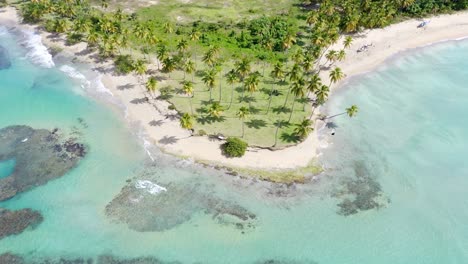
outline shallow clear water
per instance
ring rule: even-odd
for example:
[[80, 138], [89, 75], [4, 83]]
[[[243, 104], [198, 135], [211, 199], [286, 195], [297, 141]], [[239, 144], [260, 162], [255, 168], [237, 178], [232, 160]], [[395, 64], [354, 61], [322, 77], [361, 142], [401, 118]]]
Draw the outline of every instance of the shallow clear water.
[[6, 177], [13, 173], [15, 166], [15, 161], [14, 159], [10, 159], [12, 160], [0, 161], [0, 178]]
[[[153, 256], [164, 261], [179, 261], [183, 263], [259, 263], [270, 259], [296, 263], [462, 263], [468, 262], [468, 203], [465, 197], [468, 180], [468, 168], [464, 160], [468, 153], [468, 121], [465, 114], [468, 109], [468, 42], [450, 42], [407, 53], [394, 59], [374, 72], [352, 79], [332, 99], [328, 107], [330, 114], [337, 113], [352, 103], [361, 107], [358, 116], [352, 120], [342, 116], [335, 119], [337, 133], [321, 158], [328, 169], [317, 181], [304, 186], [280, 187], [232, 177], [165, 156], [154, 150], [155, 162], [150, 161], [139, 139], [118, 112], [85, 94], [78, 79], [69, 79], [60, 69], [63, 65], [57, 62], [51, 69], [33, 63], [38, 58], [27, 56], [28, 50], [19, 46], [11, 34], [0, 34], [0, 44], [8, 48], [14, 66], [0, 72], [0, 127], [19, 124], [48, 129], [58, 128], [68, 131], [78, 131], [82, 140], [89, 146], [89, 155], [74, 169], [61, 178], [0, 203], [0, 207], [12, 209], [30, 208], [41, 211], [45, 220], [35, 229], [0, 240], [0, 253], [10, 251], [31, 259], [55, 257], [78, 258], [92, 258], [104, 254], [111, 254], [124, 258]], [[208, 207], [227, 208], [236, 205], [256, 215], [250, 226], [242, 229], [230, 223], [232, 216], [219, 217]], [[140, 232], [115, 219], [122, 216], [130, 223], [153, 226], [155, 217], [148, 212], [164, 213], [179, 223], [160, 223], [171, 227], [165, 230]], [[380, 209], [364, 210], [346, 217], [340, 213], [338, 204], [348, 197], [351, 202], [346, 208], [357, 204], [349, 194], [376, 194], [359, 196], [363, 204], [381, 205]], [[108, 217], [106, 207], [127, 185], [134, 200], [115, 217]], [[167, 188], [167, 192], [149, 194], [147, 189], [135, 189], [134, 180], [149, 180]], [[168, 204], [170, 210], [162, 211], [156, 202]]]

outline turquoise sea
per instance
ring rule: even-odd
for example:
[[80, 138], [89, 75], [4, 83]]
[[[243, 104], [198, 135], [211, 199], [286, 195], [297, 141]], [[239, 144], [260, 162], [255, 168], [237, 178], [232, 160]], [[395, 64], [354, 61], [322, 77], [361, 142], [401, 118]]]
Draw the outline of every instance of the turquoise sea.
[[[468, 41], [446, 42], [399, 54], [374, 71], [349, 79], [333, 96], [324, 110], [331, 114], [338, 113], [351, 104], [357, 104], [361, 110], [355, 119], [340, 116], [332, 120], [337, 134], [331, 138], [329, 129], [321, 130], [322, 136], [330, 142], [319, 159], [328, 170], [307, 184], [287, 186], [242, 179], [167, 156], [146, 144], [136, 124], [129, 125], [124, 116], [124, 111], [99, 84], [97, 74], [82, 65], [75, 65], [66, 58], [56, 57], [53, 62], [35, 35], [0, 27], [0, 45], [8, 50], [12, 66], [0, 71], [0, 128], [15, 125], [24, 125], [51, 130], [55, 128], [79, 138], [88, 148], [88, 154], [77, 166], [62, 177], [0, 203], [0, 207], [15, 210], [30, 208], [41, 213], [45, 219], [35, 228], [0, 240], [0, 254], [8, 252], [22, 256], [27, 263], [66, 263], [66, 259], [82, 263], [310, 263], [327, 264], [468, 263], [468, 202], [466, 198], [468, 183], [468, 116]], [[15, 160], [0, 161], [0, 178], [5, 178], [14, 170]]]

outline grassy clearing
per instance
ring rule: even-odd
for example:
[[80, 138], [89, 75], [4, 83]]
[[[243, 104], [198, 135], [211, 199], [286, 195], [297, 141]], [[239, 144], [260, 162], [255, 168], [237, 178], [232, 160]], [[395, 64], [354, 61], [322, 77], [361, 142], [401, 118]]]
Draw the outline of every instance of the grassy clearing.
[[[288, 120], [291, 112], [291, 106], [294, 96], [290, 94], [286, 108], [282, 110], [290, 85], [279, 82], [274, 82], [273, 78], [267, 76], [272, 69], [268, 66], [265, 70], [265, 76], [260, 83], [257, 91], [251, 94], [247, 91], [244, 92], [244, 100], [241, 102], [243, 91], [243, 86], [239, 83], [232, 85], [228, 85], [225, 76], [217, 78], [217, 85], [212, 91], [212, 100], [218, 102], [221, 94], [221, 104], [225, 110], [220, 120], [213, 120], [207, 119], [203, 110], [209, 105], [210, 93], [208, 89], [199, 76], [195, 73], [194, 84], [194, 97], [190, 98], [181, 92], [183, 77], [183, 73], [179, 71], [171, 74], [171, 80], [166, 80], [166, 84], [161, 86], [162, 90], [168, 88], [174, 91], [165, 98], [173, 103], [178, 111], [184, 113], [191, 113], [190, 100], [192, 100], [192, 107], [195, 117], [194, 128], [196, 132], [203, 130], [209, 134], [215, 134], [220, 133], [226, 136], [240, 137], [242, 134], [242, 121], [236, 115], [240, 107], [249, 107], [251, 114], [245, 119], [245, 134], [244, 138], [251, 146], [272, 147], [275, 142], [275, 135], [276, 129], [275, 122], [279, 120]], [[291, 120], [290, 125], [279, 130], [278, 137], [277, 147], [283, 147], [293, 145], [301, 141], [293, 135], [294, 124], [300, 122], [303, 118], [307, 117], [311, 114], [312, 108], [310, 103], [303, 104], [303, 101], [296, 100], [295, 107]], [[277, 96], [273, 96], [268, 115], [266, 112], [268, 107], [270, 89], [274, 88], [278, 92]], [[263, 71], [262, 64], [253, 64], [253, 70]], [[232, 92], [233, 94], [233, 103], [229, 109]], [[186, 75], [186, 80], [192, 80], [192, 76]], [[226, 71], [231, 67], [225, 67]]]
[[251, 19], [263, 15], [270, 15], [289, 12], [292, 7], [294, 1], [290, 0], [203, 0], [159, 0], [157, 4], [143, 8], [137, 11], [138, 15], [144, 19], [165, 18], [175, 22], [192, 22], [197, 20], [201, 20], [205, 22], [232, 21], [236, 22], [245, 19]]

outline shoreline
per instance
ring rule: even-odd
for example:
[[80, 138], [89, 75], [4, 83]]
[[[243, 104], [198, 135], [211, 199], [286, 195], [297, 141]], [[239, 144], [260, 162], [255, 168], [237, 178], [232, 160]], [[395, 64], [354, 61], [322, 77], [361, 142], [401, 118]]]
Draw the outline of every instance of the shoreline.
[[[160, 100], [147, 103], [142, 101], [146, 95], [144, 87], [139, 83], [138, 77], [131, 75], [121, 76], [113, 74], [113, 61], [107, 61], [97, 62], [93, 57], [94, 52], [90, 53], [86, 52], [86, 43], [81, 43], [71, 46], [65, 45], [64, 37], [51, 34], [41, 30], [37, 26], [21, 24], [15, 7], [0, 8], [0, 24], [10, 24], [21, 29], [31, 30], [41, 36], [43, 44], [50, 49], [57, 50], [79, 62], [90, 65], [92, 70], [100, 74], [103, 85], [109, 90], [113, 97], [123, 104], [129, 127], [138, 122], [150, 144], [159, 147], [162, 152], [179, 157], [191, 159], [199, 163], [232, 168], [256, 170], [262, 171], [291, 170], [307, 167], [320, 155], [319, 150], [327, 141], [326, 137], [319, 135], [324, 123], [320, 121], [315, 122], [315, 131], [304, 141], [297, 145], [280, 150], [257, 149], [249, 148], [244, 157], [232, 159], [224, 157], [221, 153], [220, 148], [221, 142], [213, 142], [206, 137], [190, 136], [189, 132], [180, 128], [178, 119], [169, 118], [177, 112], [167, 109], [168, 103]], [[372, 71], [391, 57], [405, 51], [416, 48], [420, 48], [441, 42], [460, 39], [468, 37], [468, 11], [447, 15], [442, 15], [431, 18], [431, 22], [426, 29], [417, 29], [418, 20], [413, 19], [389, 26], [383, 29], [373, 29], [358, 33], [349, 49], [345, 60], [336, 64], [346, 74], [346, 78], [332, 87], [331, 95], [351, 78]], [[355, 51], [365, 44], [374, 44], [367, 51], [359, 53]], [[323, 71], [321, 76], [324, 83], [328, 83], [328, 71]], [[150, 66], [148, 70], [156, 70]], [[342, 44], [339, 40], [337, 47]]]

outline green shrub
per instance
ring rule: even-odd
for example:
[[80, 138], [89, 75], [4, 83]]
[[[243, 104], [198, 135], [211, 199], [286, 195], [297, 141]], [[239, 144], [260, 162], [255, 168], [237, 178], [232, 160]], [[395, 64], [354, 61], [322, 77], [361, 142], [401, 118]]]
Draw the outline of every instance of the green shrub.
[[68, 45], [74, 45], [82, 41], [83, 35], [79, 33], [69, 33], [67, 34], [67, 38], [66, 40]]
[[204, 130], [199, 130], [198, 133], [199, 136], [206, 136], [207, 134], [208, 133]]
[[176, 109], [175, 105], [171, 104], [168, 106], [169, 111], [170, 110], [176, 110]]
[[227, 140], [222, 146], [223, 154], [229, 157], [242, 157], [245, 153], [248, 146], [248, 144], [242, 140], [238, 138], [229, 137]]
[[127, 74], [135, 70], [135, 66], [134, 68], [135, 63], [133, 59], [129, 56], [131, 55], [118, 55], [114, 62], [116, 69], [117, 72], [121, 74]]

